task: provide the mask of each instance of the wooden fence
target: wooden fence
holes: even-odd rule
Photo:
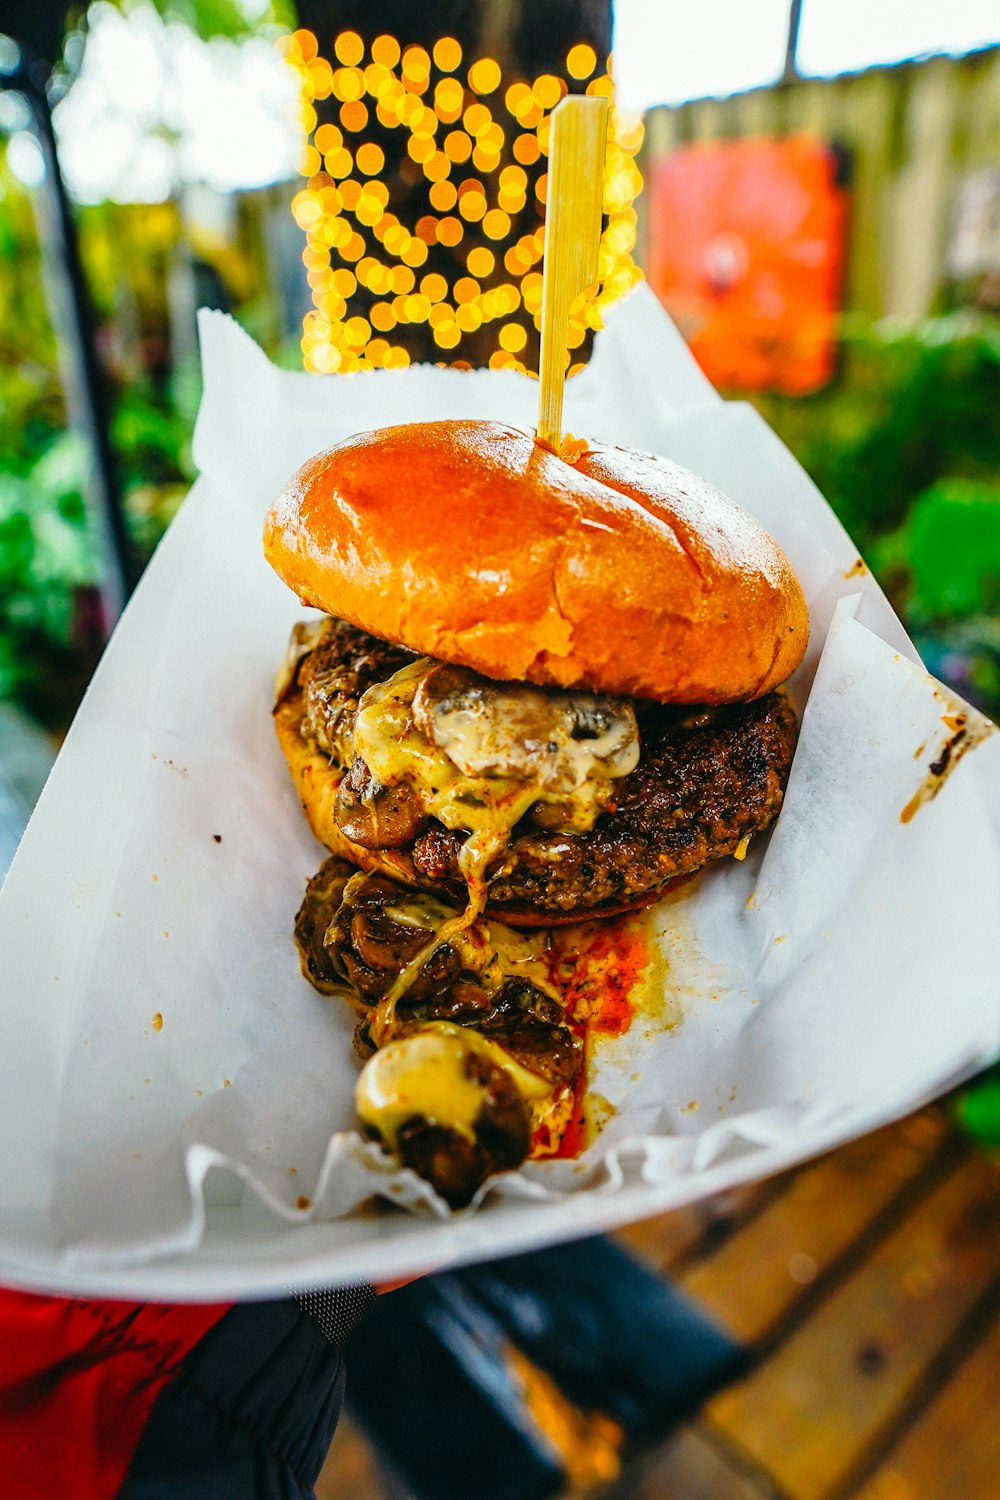
[[[922,317],[936,308],[945,279],[946,253],[959,185],[972,171],[1000,167],[1000,47],[955,58],[941,57],[829,79],[804,79],[728,97],[653,109],[647,114],[644,170],[656,158],[690,142],[810,132],[847,149],[851,165],[851,202],[845,307],[869,316]]]

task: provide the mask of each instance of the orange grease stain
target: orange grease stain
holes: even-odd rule
[[[556,963],[551,977],[562,993],[567,1016],[573,1029],[584,1036],[589,1031],[617,1037],[628,1031],[635,1014],[631,993],[651,960],[646,936],[634,928],[627,918],[617,918],[596,928],[588,943],[576,957],[569,972]]]
[[[554,1131],[545,1123],[540,1124],[534,1133],[529,1154],[531,1160],[555,1158],[573,1159],[580,1155],[587,1145],[586,1119],[584,1103],[586,1091],[586,1051],[585,1061],[578,1074],[574,1087],[570,1114],[567,1122]]]
[[[588,1063],[594,1034],[619,1037],[628,1031],[637,1009],[631,995],[649,965],[651,956],[647,937],[625,916],[592,927],[580,943],[581,929],[572,936],[575,949],[561,946],[558,934],[548,958],[551,981],[561,994],[566,1018],[573,1032],[584,1041],[584,1063],[577,1077],[568,1124],[554,1133],[543,1123],[536,1132],[531,1151],[531,1158],[556,1157],[570,1159],[579,1156],[588,1143],[585,1101]]]

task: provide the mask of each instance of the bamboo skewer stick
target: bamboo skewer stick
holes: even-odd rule
[[[538,438],[558,452],[560,445],[569,313],[572,302],[597,279],[608,113],[607,99],[573,94],[565,98],[552,113],[544,249]]]

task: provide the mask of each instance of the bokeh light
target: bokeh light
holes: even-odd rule
[[[597,58],[594,48],[588,44],[578,44],[570,48],[566,60],[567,71],[573,79],[581,80],[590,77],[596,68]]]
[[[462,51],[460,45],[454,38],[446,37],[439,39],[435,44],[433,50],[433,59],[436,66],[443,72],[452,72],[459,66],[462,60]]]
[[[334,39],[332,60],[322,58],[314,34],[302,29],[284,40],[285,55],[298,80],[304,141],[298,165],[306,183],[293,199],[292,211],[306,238],[303,260],[315,304],[304,320],[301,344],[306,370],[328,373],[406,366],[418,327],[430,337],[443,362],[470,368],[462,340],[475,340],[476,361],[534,375],[541,308],[547,157],[551,112],[570,89],[611,100],[598,281],[571,309],[567,361],[571,374],[582,367],[588,338],[602,323],[604,309],[642,278],[632,256],[636,233],[635,199],[643,183],[634,159],[642,141],[642,122],[615,109],[612,78],[587,42],[568,48],[563,71],[507,80],[492,57],[465,59],[457,39],[442,36],[430,50],[383,33],[368,48],[359,33],[344,30]]]
[[[468,77],[469,85],[476,94],[484,95],[494,92],[500,84],[502,74],[500,66],[496,60],[489,58],[484,58],[473,63],[469,70]]]

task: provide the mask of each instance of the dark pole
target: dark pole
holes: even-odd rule
[[[91,471],[88,489],[91,526],[101,565],[100,591],[105,635],[109,635],[138,579],[140,568],[125,525],[115,460],[109,439],[110,411],[105,379],[97,358],[94,339],[95,319],[81,264],[76,228],[61,172],[46,87],[47,67],[26,56],[22,47],[6,49],[0,85],[20,92],[31,110],[34,131],[44,158],[45,174],[38,198],[44,252],[52,269],[49,291],[53,321],[66,355],[67,400],[72,419],[81,428],[90,449]]]
[[[803,0],[790,0],[790,3],[783,82],[792,82],[797,76],[797,50]]]

